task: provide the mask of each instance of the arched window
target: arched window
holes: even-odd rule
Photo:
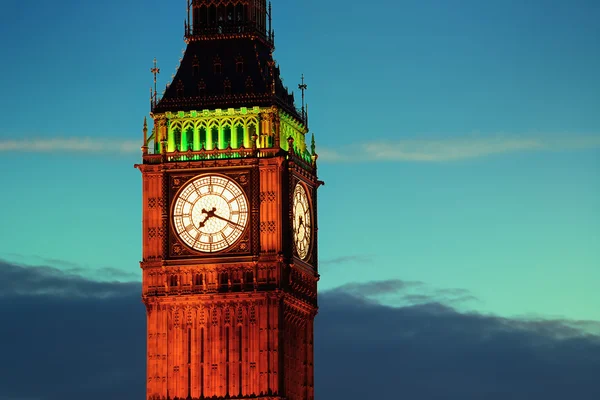
[[[192,127],[188,127],[185,131],[185,141],[186,145],[184,150],[193,150],[194,148],[194,138],[193,129]]]
[[[214,59],[214,74],[216,75],[220,75],[222,72],[222,65],[220,57],[217,55]]]
[[[208,20],[208,10],[206,6],[203,6],[198,9],[199,11],[199,19],[197,19],[201,25],[201,29],[206,27]]]
[[[228,148],[229,145],[230,147],[231,141],[231,127],[229,126],[224,126],[223,129],[223,135],[222,148],[224,149]]]
[[[199,148],[202,149],[206,149],[206,143],[207,135],[206,128],[204,127],[200,127],[199,130]]]
[[[181,151],[181,147],[182,139],[181,129],[178,127],[176,128],[175,128],[173,132],[173,136],[174,146],[176,151]]]
[[[212,27],[216,26],[217,18],[217,12],[216,7],[215,5],[211,5],[209,9],[208,16],[208,25]]]
[[[222,33],[223,31],[223,26],[225,23],[225,6],[221,5],[220,5],[217,10],[217,21],[218,33]]]
[[[194,55],[193,62],[193,68],[192,75],[195,76],[199,76],[200,72],[200,69],[199,60],[197,56],[198,55]]]
[[[249,139],[251,142],[252,144],[252,141],[257,132],[256,126],[254,123],[250,123],[252,124],[249,124],[248,129]],[[257,141],[257,147],[259,144],[257,139]]]
[[[236,23],[244,22],[245,20],[244,16],[244,12],[243,5],[242,4],[238,4],[236,7]]]
[[[211,145],[211,149],[215,149],[218,148],[219,138],[219,129],[216,125],[211,127],[211,138],[212,142]]]
[[[177,97],[184,97],[184,85],[182,81],[180,79],[177,84]]]
[[[238,74],[242,74],[244,71],[244,62],[242,57],[238,57],[237,59],[236,57],[236,71]]]
[[[242,146],[243,145],[244,133],[244,129],[242,125],[238,124],[235,128],[235,134],[236,132],[235,138],[235,142],[231,144],[233,148],[238,148]]]
[[[228,284],[228,274],[226,273],[221,273],[220,276],[220,284],[223,285],[227,286]]]
[[[233,4],[231,4],[227,6],[226,19],[226,21],[228,25],[232,25],[234,22],[234,8]]]
[[[202,78],[198,84],[198,89],[199,95],[201,98],[205,98],[206,96],[206,85],[203,79]]]

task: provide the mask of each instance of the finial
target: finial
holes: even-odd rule
[[[147,136],[148,129],[147,124],[147,119],[148,118],[144,117],[143,130],[143,142],[142,151],[144,155],[148,153]]]
[[[191,0],[186,0],[187,6],[187,13],[186,32],[186,36],[190,36],[191,32],[190,10],[191,8]]]
[[[306,104],[305,121],[305,126],[308,128],[309,115],[308,110],[308,104]]]
[[[269,1],[268,8],[268,22],[269,24],[268,37],[273,43],[272,32],[272,5],[271,1]]]
[[[154,58],[153,63],[153,68],[150,70],[154,77],[154,85],[153,102],[154,107],[157,103],[157,76],[160,72],[160,70],[157,65],[157,60],[158,59]]]
[[[302,106],[301,110],[302,118],[303,121],[306,125],[306,120],[305,99],[305,91],[307,90],[307,86],[305,83],[305,79],[304,74],[302,74],[301,79],[301,84],[298,85],[298,88],[301,90],[302,94]]]
[[[311,151],[312,155],[315,155],[316,153],[316,145],[314,133],[312,134],[311,145]]]

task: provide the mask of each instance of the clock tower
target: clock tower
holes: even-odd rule
[[[151,99],[152,129],[144,122],[143,163],[135,165],[142,173],[143,191],[142,242],[143,298],[147,312],[147,399],[229,399],[314,400],[313,347],[313,323],[317,310],[317,191],[318,185],[314,139],[307,145],[308,122],[303,99],[302,109],[296,109],[293,96],[282,83],[280,71],[273,58],[274,42],[269,6],[265,0],[189,0],[185,26],[186,50],[177,72],[161,98],[153,87]],[[154,65],[155,82],[159,69]],[[304,83],[298,86],[304,94]]]

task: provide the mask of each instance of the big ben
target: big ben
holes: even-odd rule
[[[317,310],[318,259],[317,252],[317,162],[314,139],[309,145],[306,107],[296,108],[293,96],[283,84],[273,56],[274,36],[271,26],[271,6],[264,0],[194,0],[189,2],[185,26],[186,50],[176,74],[160,99],[154,88],[151,103],[152,129],[145,124],[142,163],[135,166],[142,172],[142,243],[143,298],[147,314],[147,399],[229,399],[314,400],[313,345],[313,325]]]

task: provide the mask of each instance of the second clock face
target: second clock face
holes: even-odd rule
[[[190,181],[183,187],[175,198],[172,216],[175,230],[181,240],[193,249],[202,252],[210,253],[222,251],[232,245],[240,238],[248,223],[248,203],[243,191],[232,179],[219,175],[202,175]]]
[[[306,259],[308,255],[311,240],[312,224],[309,200],[305,188],[301,184],[297,184],[294,191],[292,204],[293,220],[293,236],[295,245],[298,255],[301,259]]]

